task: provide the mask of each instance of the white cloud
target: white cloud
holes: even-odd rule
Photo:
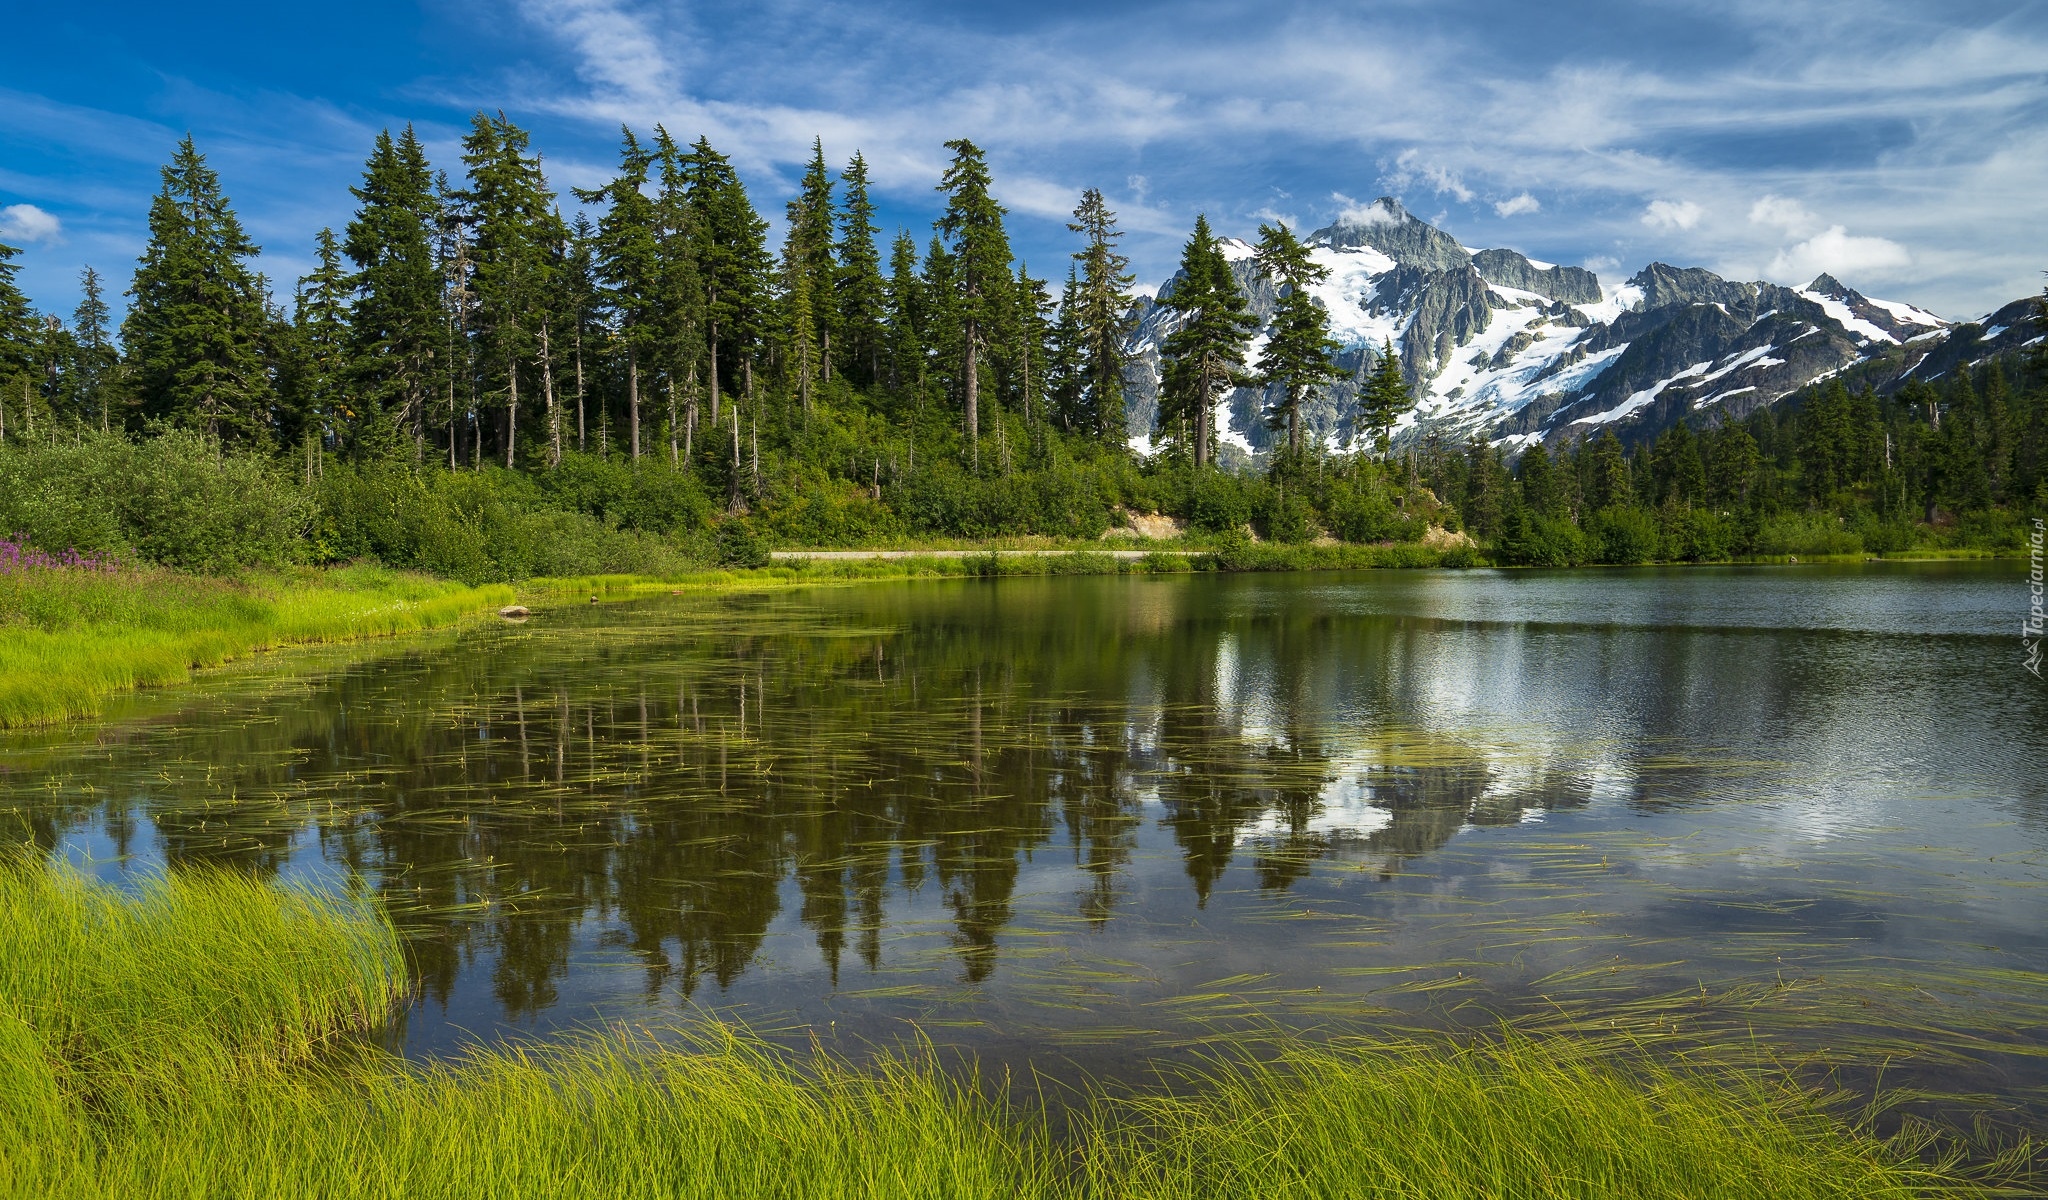
[[[1703,207],[1692,201],[1682,201],[1654,200],[1646,207],[1640,219],[1642,224],[1654,228],[1668,230],[1690,230],[1696,227],[1705,213]]]
[[[1818,218],[1797,201],[1774,195],[1767,194],[1756,201],[1750,210],[1749,219],[1752,223],[1779,228],[1789,235],[1798,236],[1819,226]]]
[[[1395,160],[1393,170],[1385,178],[1390,189],[1398,192],[1418,184],[1428,185],[1437,195],[1449,194],[1466,203],[1471,202],[1476,195],[1458,174],[1440,162],[1425,160],[1420,151],[1412,148],[1403,151]]]
[[[1521,214],[1537,212],[1542,208],[1541,204],[1530,192],[1525,191],[1507,200],[1496,202],[1493,206],[1498,216],[1505,218]]]
[[[23,242],[53,244],[62,240],[62,227],[58,217],[34,205],[23,203],[0,208],[0,233]]]
[[[1369,204],[1363,204],[1340,192],[1333,192],[1330,197],[1340,206],[1334,223],[1355,227],[1397,223],[1398,219],[1389,208],[1381,205],[1376,201]]]
[[[1596,272],[1610,271],[1620,266],[1620,260],[1605,254],[1592,256],[1584,260],[1583,266],[1587,269]]]
[[[1767,268],[1767,274],[1792,282],[1804,282],[1824,273],[1840,276],[1883,277],[1911,264],[1911,257],[1903,247],[1887,238],[1849,235],[1842,225],[1834,225],[1804,241],[1780,251]]]

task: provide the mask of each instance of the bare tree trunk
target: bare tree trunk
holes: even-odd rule
[[[580,321],[574,341],[576,406],[578,431],[577,438],[579,452],[584,452],[587,448],[586,435],[584,376]]]
[[[696,365],[692,364],[690,371],[684,426],[683,467],[687,470],[693,458],[693,441],[694,429],[698,416]]]
[[[508,359],[508,400],[507,433],[505,449],[505,464],[508,470],[513,468],[516,445],[516,423],[519,403],[517,385],[517,359]]]
[[[541,361],[543,372],[543,382],[550,436],[550,468],[558,467],[562,459],[561,425],[555,393],[553,389],[551,349],[548,328],[544,323],[541,330]]]
[[[1209,363],[1205,355],[1197,381],[1197,394],[1195,398],[1194,426],[1195,466],[1199,468],[1207,465],[1209,457],[1209,409],[1211,402],[1211,371]]]
[[[978,472],[978,408],[979,390],[977,346],[978,332],[975,323],[969,322],[966,331],[964,395],[964,421],[970,442],[972,465]]]
[[[720,417],[721,398],[718,359],[718,325],[713,320],[709,325],[710,423],[714,431]]]
[[[672,471],[680,470],[680,453],[678,444],[676,382],[673,369],[667,375],[668,420],[669,446],[671,454],[671,465]]]
[[[640,456],[640,416],[637,359],[637,348],[629,348],[629,416],[631,423],[631,457],[633,462],[638,463]]]
[[[729,473],[729,494],[728,511],[734,513],[743,512],[745,507],[741,495],[740,480],[741,462],[739,443],[739,408],[735,405],[731,410],[731,469]]]

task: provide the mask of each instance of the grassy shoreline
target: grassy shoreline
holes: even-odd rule
[[[194,671],[279,647],[387,636],[444,627],[512,602],[514,590],[502,585],[475,587],[366,565],[219,579],[164,570],[101,572],[56,570],[0,575],[0,728],[39,725],[98,716],[110,698],[142,688],[163,687],[185,682]]]
[[[1559,1037],[1286,1046],[1277,1058],[1221,1060],[1160,1090],[1083,1093],[1056,1128],[1049,1108],[968,1072],[943,1072],[927,1047],[858,1065],[817,1052],[785,1054],[728,1028],[598,1032],[546,1045],[480,1050],[447,1062],[406,1065],[360,1039],[403,998],[403,950],[387,918],[368,900],[274,889],[237,875],[193,873],[123,894],[21,854],[0,856],[0,1139],[0,1196],[624,1197],[725,1196],[1092,1198],[1203,1197],[1955,1197],[1997,1194],[1978,1178],[2012,1174],[2024,1148],[1973,1173],[1925,1130],[1881,1138],[1843,1103],[1765,1070],[1685,1070]]]

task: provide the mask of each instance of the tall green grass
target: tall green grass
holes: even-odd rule
[[[1839,1118],[1823,1098],[1764,1075],[1693,1074],[1600,1052],[1572,1039],[1507,1037],[1462,1048],[1421,1041],[1286,1050],[1275,1060],[1236,1060],[1145,1094],[1095,1094],[1056,1136],[1030,1090],[940,1069],[928,1049],[858,1065],[819,1053],[785,1053],[715,1027],[668,1034],[616,1031],[536,1047],[483,1050],[439,1065],[407,1065],[346,1036],[383,1020],[403,992],[402,955],[390,923],[364,903],[273,889],[227,874],[158,880],[129,895],[20,859],[0,863],[0,1196],[517,1198],[726,1196],[999,1198],[1224,1197],[1771,1198],[1985,1196],[1923,1137],[1880,1138]]]
[[[1959,1178],[1954,1155],[1920,1157],[1934,1145],[1923,1132],[1881,1140],[1843,1124],[1823,1097],[1766,1074],[1688,1074],[1642,1058],[1619,1058],[1567,1039],[1507,1037],[1455,1048],[1409,1040],[1351,1049],[1297,1048],[1275,1061],[1244,1061],[1203,1075],[1181,1096],[1132,1099],[1097,1111],[1086,1145],[1086,1177],[1100,1194],[1124,1197],[1246,1196],[1277,1200],[1316,1197],[1495,1197],[1528,1200],[1604,1197],[1785,1197],[1894,1198],[1980,1194]]]
[[[506,586],[469,587],[428,577],[364,565],[323,570],[305,569],[232,580],[155,570],[108,573],[53,570],[0,575],[0,727],[35,725],[98,715],[108,698],[137,688],[166,686],[184,681],[192,670],[277,646],[389,635],[446,626],[468,615],[510,603],[514,592]]]

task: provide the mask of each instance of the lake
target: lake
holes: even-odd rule
[[[1324,1036],[1516,1023],[1667,1043],[1680,1054],[1760,1044],[1781,1055],[1899,1062],[1891,1076],[2038,1105],[2048,1044],[2048,690],[2019,665],[2025,575],[2014,563],[1613,570],[1093,577],[910,582],[572,605],[436,637],[276,655],[128,705],[102,723],[0,737],[0,825],[104,876],[206,862],[377,893],[409,933],[420,988],[394,1040],[414,1056],[617,1020],[659,1025],[716,1013],[784,1039],[858,1051],[915,1037],[1049,1073],[1116,1073],[1227,1041],[1297,1030]]]

